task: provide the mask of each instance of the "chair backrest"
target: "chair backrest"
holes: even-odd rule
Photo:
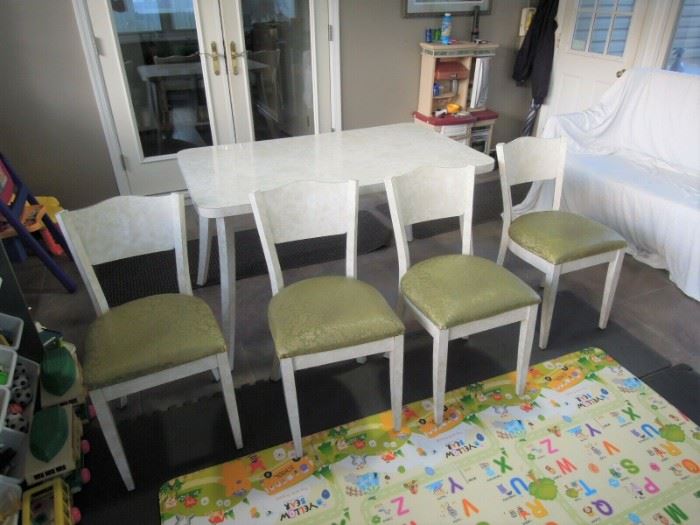
[[[192,295],[187,254],[184,203],[183,194],[174,193],[168,195],[147,197],[137,196],[118,196],[89,207],[78,210],[60,212],[57,218],[98,315],[102,315],[110,309],[92,266],[111,261],[174,249],[176,262],[178,284],[180,293]]]
[[[500,143],[496,146],[504,209],[503,219],[505,224],[510,224],[512,203],[510,187],[517,184],[546,180],[554,180],[555,188],[553,203],[553,209],[558,210],[560,206],[567,144],[565,138],[556,138],[548,139],[532,137],[520,137],[508,143]]]
[[[425,167],[417,169],[407,174],[386,179],[385,183],[392,222],[398,252],[399,268],[399,280],[404,275],[410,266],[410,256],[406,234],[406,227],[419,222],[457,216],[461,218],[462,232],[462,254],[471,254],[471,230],[475,169],[472,165],[461,168]]]
[[[332,182],[304,181],[291,183],[271,190],[254,192],[249,195],[256,224],[260,237],[271,281],[273,295],[283,288],[284,284],[276,248],[276,244],[293,241],[342,234],[347,234],[346,245],[346,276],[356,278],[356,260],[358,205],[358,184],[355,180]]]

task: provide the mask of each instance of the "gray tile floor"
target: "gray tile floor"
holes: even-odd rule
[[[685,363],[700,371],[700,304],[684,295],[669,279],[666,272],[648,267],[626,256],[611,319],[652,349],[664,356],[674,364]],[[274,351],[267,326],[266,312],[271,293],[267,274],[237,281],[237,325],[234,382],[238,386],[268,379],[272,367]],[[35,319],[47,326],[63,331],[66,338],[81,348],[87,326],[95,317],[87,294],[82,285],[74,295],[67,294],[36,258],[32,257],[27,261],[16,266],[17,275]],[[130,397],[129,405],[115,414],[119,418],[126,418],[204,396],[219,389],[207,375],[194,377],[163,388],[157,395],[152,392]],[[396,298],[398,266],[395,247],[391,247],[358,257],[358,276],[378,288],[392,305]],[[568,290],[598,309],[602,298],[605,267],[599,266],[563,276],[560,283],[560,290]],[[417,239],[410,245],[413,262],[435,255],[459,251],[459,235],[456,230],[424,239]],[[495,260],[501,228],[500,220],[477,224],[473,229],[475,254]],[[335,261],[286,271],[284,276],[287,283],[325,273],[343,273],[344,261]],[[535,287],[539,284],[540,274],[510,254],[505,266]],[[220,312],[220,288],[216,285],[199,289],[194,292],[210,304],[217,316]],[[76,269],[66,262],[67,269],[80,282]],[[418,324],[409,324],[408,331],[419,330]]]

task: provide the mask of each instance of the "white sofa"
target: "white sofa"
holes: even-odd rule
[[[629,252],[636,258],[654,267],[668,269],[671,280],[688,296],[700,301],[700,77],[660,70],[637,69],[626,72],[602,97],[598,104],[583,112],[554,116],[547,121],[542,137],[566,137],[568,145],[562,208],[591,218],[607,225],[625,237],[629,244]],[[513,209],[515,214],[551,207],[553,189],[549,183],[535,183],[523,203]]]

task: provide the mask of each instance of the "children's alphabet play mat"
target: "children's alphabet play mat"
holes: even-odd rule
[[[191,524],[248,523],[433,525],[438,524],[595,524],[599,523],[663,525],[700,523],[700,428],[600,349],[591,348],[531,367],[525,396],[514,395],[514,374],[506,374],[447,393],[444,422],[439,428],[433,423],[431,401],[416,402],[404,407],[404,427],[398,434],[391,429],[391,412],[374,415],[304,438],[305,457],[293,460],[291,442],[171,480],[160,488],[159,499],[162,524]]]

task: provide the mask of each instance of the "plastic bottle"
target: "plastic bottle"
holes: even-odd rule
[[[452,24],[452,17],[451,13],[445,13],[445,14],[442,20],[441,33],[441,40],[442,44],[448,44],[450,43]]]
[[[433,39],[432,28],[431,30],[430,28],[425,30],[425,42],[428,43],[432,43]]]

